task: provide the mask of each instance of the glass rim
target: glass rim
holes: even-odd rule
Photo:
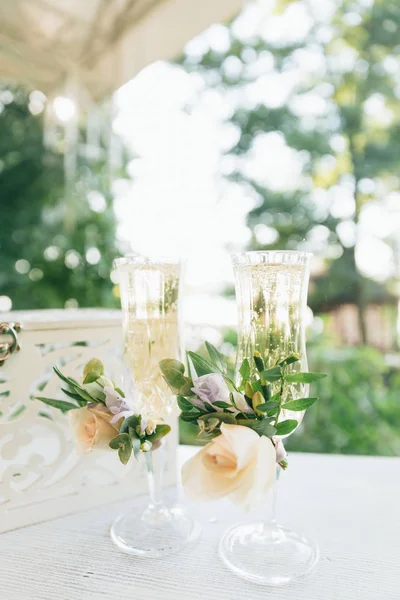
[[[287,262],[291,262],[304,264],[308,262],[313,255],[311,252],[290,250],[262,250],[258,251],[249,251],[234,253],[230,256],[234,265],[261,264],[270,264],[274,263],[283,264]],[[269,260],[262,260],[263,258]]]
[[[184,260],[178,256],[168,255],[153,255],[151,256],[139,254],[127,254],[127,255],[114,259],[113,264],[114,268],[118,269],[118,268],[131,265],[137,267],[150,266],[173,265],[179,266],[184,264]]]

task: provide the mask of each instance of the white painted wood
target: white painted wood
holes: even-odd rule
[[[203,537],[196,547],[184,553],[161,559],[140,559],[121,554],[111,541],[108,532],[112,519],[126,506],[126,501],[0,535],[0,596],[2,600],[98,600],[143,598],[149,600],[399,600],[400,596],[400,477],[400,458],[384,458],[323,455],[290,454],[290,468],[281,477],[279,497],[280,519],[314,536],[320,544],[321,560],[312,576],[303,582],[286,588],[270,590],[242,581],[226,570],[217,556],[218,539],[225,528],[244,517],[227,502],[190,507],[204,525]],[[195,450],[182,447],[181,460],[185,459]]]
[[[108,371],[117,382],[119,375],[122,332],[120,311],[80,309],[76,310],[16,312],[0,314],[0,322],[20,321],[24,326],[18,336],[22,351],[6,360],[0,372],[0,532],[142,493],[146,486],[144,473],[134,459],[125,467],[119,462],[117,452],[97,452],[77,457],[66,417],[61,412],[33,399],[35,395],[60,398],[60,382],[51,369],[55,363],[68,375],[80,378],[84,364],[94,356],[103,360]],[[165,478],[169,484],[175,481],[175,460],[177,440],[176,420],[168,441],[168,468]],[[21,408],[25,409],[16,417],[12,416]],[[85,341],[85,346],[75,345]]]

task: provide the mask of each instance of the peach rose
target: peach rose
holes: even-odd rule
[[[188,498],[194,501],[211,501],[227,496],[236,504],[246,509],[261,503],[265,498],[276,478],[276,451],[270,439],[264,436],[259,436],[254,430],[245,426],[232,425],[221,423],[221,434],[208,444],[182,467],[182,479],[184,488]]]
[[[70,426],[77,440],[76,449],[78,454],[85,454],[90,452],[94,446],[100,449],[107,449],[109,443],[118,433],[118,429],[109,423],[113,415],[104,410],[103,405],[98,404],[93,408],[83,407],[78,409],[70,410],[68,415]]]

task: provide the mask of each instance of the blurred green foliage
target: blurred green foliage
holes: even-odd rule
[[[310,285],[309,303],[315,315],[323,315],[348,302],[357,308],[360,347],[343,347],[338,339],[332,340],[324,332],[308,344],[310,369],[329,373],[329,379],[313,387],[321,401],[308,412],[299,431],[287,440],[288,450],[392,455],[400,453],[400,377],[396,355],[397,367],[388,367],[387,357],[376,349],[368,346],[367,307],[371,303],[396,305],[390,281],[375,281],[359,271],[357,260],[357,248],[360,237],[363,212],[372,202],[383,208],[387,197],[400,188],[400,137],[399,78],[400,2],[396,0],[377,0],[370,2],[347,0],[336,3],[332,14],[317,11],[307,0],[277,0],[275,14],[264,19],[274,19],[275,32],[282,26],[282,35],[244,33],[234,22],[225,29],[226,48],[222,50],[204,41],[203,51],[195,55],[188,53],[179,61],[183,69],[203,75],[205,93],[215,89],[232,111],[225,110],[225,120],[235,132],[234,143],[228,148],[227,179],[255,202],[248,216],[248,224],[252,235],[249,250],[301,249],[313,252],[320,260],[320,267]],[[246,167],[255,150],[255,141],[270,134],[278,135],[283,145],[299,158],[302,175],[279,189]],[[303,8],[310,27],[302,26],[303,35],[292,37],[283,24],[298,7]],[[400,225],[393,222],[381,240],[394,255],[400,234]],[[281,77],[291,81],[280,102],[275,99],[273,85]],[[267,80],[256,102],[252,95],[252,88],[262,76]],[[186,442],[194,433],[186,428],[181,432]],[[396,343],[396,325],[393,319],[393,342]]]
[[[110,274],[113,259],[120,254],[116,242],[116,222],[110,190],[110,180],[106,154],[89,161],[80,154],[77,158],[77,175],[75,188],[65,194],[63,155],[44,145],[43,114],[34,116],[30,110],[29,91],[4,83],[0,87],[0,202],[1,224],[0,247],[0,295],[11,297],[13,309],[60,308],[66,306],[118,306],[119,302],[113,295]]]
[[[251,249],[305,249],[321,257],[323,264],[310,289],[309,303],[314,312],[323,312],[348,301],[357,306],[360,334],[363,344],[367,342],[366,309],[369,302],[387,302],[392,300],[388,287],[365,276],[357,267],[356,254],[360,231],[360,218],[367,203],[382,202],[387,195],[399,188],[400,155],[399,150],[400,123],[398,67],[400,24],[400,3],[396,0],[381,0],[367,3],[348,0],[338,2],[330,17],[329,5],[320,13],[306,0],[278,0],[274,16],[264,16],[265,21],[274,18],[274,29],[282,28],[282,35],[243,34],[234,22],[227,29],[227,48],[223,51],[205,47],[202,55],[185,55],[180,62],[187,71],[202,74],[206,91],[216,89],[233,111],[225,118],[235,132],[236,140],[226,153],[230,156],[228,179],[256,202],[249,214],[248,224],[252,234]],[[254,142],[272,134],[298,158],[303,173],[300,179],[289,172],[287,185],[278,189],[247,168],[247,161],[257,150]],[[286,25],[296,7],[303,7],[301,29],[303,36],[288,35]],[[393,248],[400,233],[400,226],[384,238],[384,243]],[[254,99],[254,87],[264,76],[266,81]],[[278,84],[280,100],[275,98],[274,81]],[[274,156],[271,165],[279,164]],[[269,156],[265,154],[267,172]]]
[[[400,373],[398,368],[389,368],[381,352],[369,347],[354,347],[340,348],[334,347],[323,337],[309,345],[310,369],[329,373],[329,378],[313,384],[313,393],[321,399],[307,413],[300,428],[293,436],[289,437],[286,445],[288,450],[315,452],[332,452],[348,454],[400,455]]]

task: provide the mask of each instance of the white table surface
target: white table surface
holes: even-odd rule
[[[315,571],[307,580],[284,588],[264,588],[238,579],[223,566],[217,555],[218,540],[224,528],[243,517],[226,502],[191,507],[204,527],[202,538],[196,546],[185,552],[160,559],[135,558],[122,554],[111,542],[108,531],[111,521],[128,503],[121,502],[0,535],[0,600],[13,600],[245,600],[271,599],[282,600],[400,600],[400,458],[385,458],[300,454],[290,454],[290,468],[281,478],[279,496],[279,520],[307,532],[318,540],[321,551],[321,559]],[[194,450],[182,447],[179,455],[183,462]]]

